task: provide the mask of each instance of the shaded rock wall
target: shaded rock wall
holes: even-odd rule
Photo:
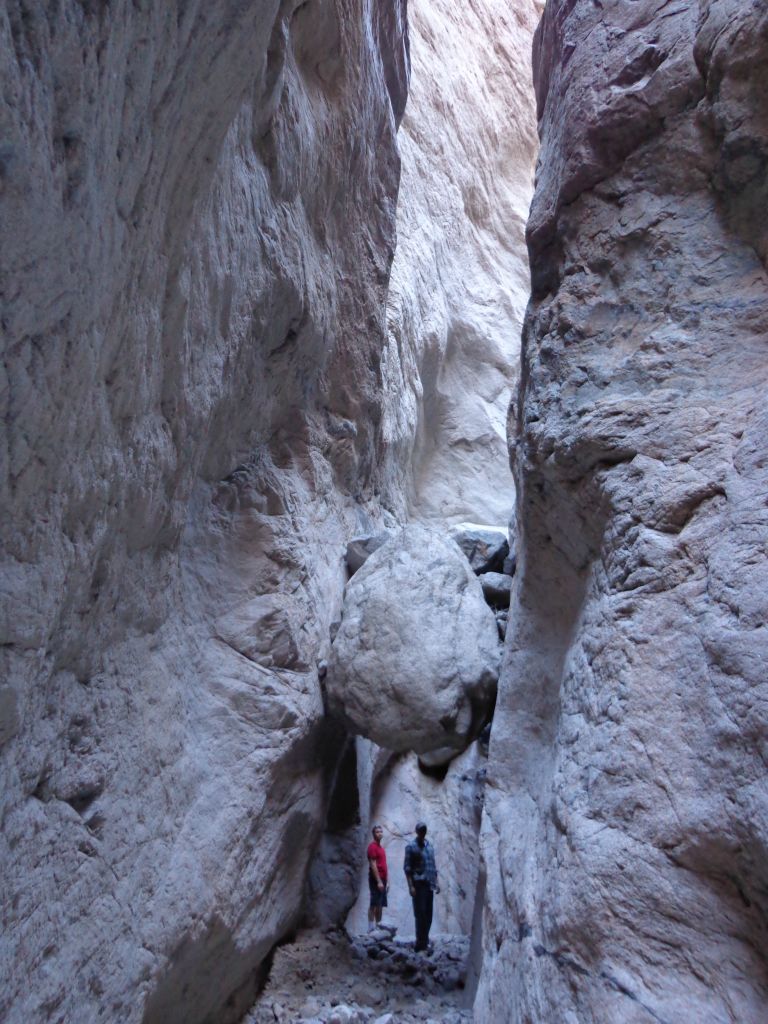
[[[464,519],[506,525],[515,499],[507,466],[506,412],[517,374],[520,332],[530,286],[523,234],[532,188],[532,175],[537,146],[530,69],[530,45],[541,4],[534,0],[457,4],[449,0],[411,0],[409,7],[412,66],[408,105],[399,134],[403,169],[398,215],[398,239],[388,306],[389,338],[383,369],[385,386],[401,400],[387,408],[383,430],[410,495],[412,516],[457,522]]]
[[[513,452],[519,499],[519,559],[491,747],[483,843],[489,891],[484,923],[484,964],[475,1014],[484,1021],[682,1021],[758,1023],[767,1005],[768,822],[766,677],[768,429],[764,398],[768,375],[768,283],[764,234],[768,20],[765,4],[730,0],[585,4],[549,0],[534,54],[542,149],[529,231],[534,293],[527,316]]]
[[[84,4],[70,0],[56,5],[5,4],[0,15],[2,152],[3,444],[0,454],[3,531],[0,719],[4,912],[0,1016],[9,1021],[169,1021],[233,1020],[258,979],[257,964],[298,917],[305,867],[324,815],[328,757],[317,665],[342,594],[344,541],[371,523],[365,511],[381,486],[383,393],[380,361],[399,169],[394,133],[405,102],[407,59],[403,4],[362,0]],[[256,597],[281,594],[277,607]]]

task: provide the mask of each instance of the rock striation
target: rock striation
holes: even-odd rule
[[[768,1004],[768,788],[765,783],[768,725],[768,579],[765,542],[768,528],[768,424],[764,399],[768,378],[768,285],[765,240],[767,10],[764,3],[706,0],[698,4],[587,4],[550,0],[535,41],[534,60],[542,149],[528,233],[534,291],[525,327],[522,378],[511,440],[518,492],[518,561],[490,752],[483,844],[487,885],[483,965],[475,1012],[482,1021],[642,1021],[759,1024]]]
[[[479,731],[492,709],[501,654],[494,617],[485,602],[481,585],[458,546],[441,532],[411,523],[373,552],[347,585],[341,624],[331,649],[326,682],[330,709],[343,717],[351,730],[394,752],[413,751],[421,755],[440,750],[445,760],[464,749]]]
[[[377,528],[378,491],[400,494],[385,478],[381,355],[399,173],[395,134],[405,103],[408,66],[404,3],[195,0],[185,4],[11,3],[0,12],[3,345],[0,385],[4,433],[0,456],[3,539],[0,603],[3,930],[0,1017],[12,1024],[33,1021],[203,1022],[236,1020],[253,991],[264,957],[300,916],[304,876],[323,821],[337,750],[326,733],[318,672],[341,601],[346,540]]]

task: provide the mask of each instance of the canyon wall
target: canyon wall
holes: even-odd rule
[[[489,0],[458,4],[448,0],[411,0],[409,8],[412,66],[408,104],[399,135],[403,169],[398,210],[398,239],[388,303],[388,343],[383,363],[384,385],[400,401],[387,406],[382,430],[409,493],[412,517],[451,522],[466,520],[506,525],[515,502],[506,449],[506,412],[517,375],[521,326],[530,288],[524,238],[537,145],[530,68],[530,45],[541,4],[535,0]]]
[[[768,11],[764,3],[721,0],[584,4],[550,0],[533,49],[542,151],[528,232],[533,292],[525,326],[522,376],[511,441],[518,490],[519,558],[490,753],[483,846],[487,879],[483,968],[475,1013],[486,1022],[679,1022],[759,1024],[768,1006],[768,788],[766,784],[768,721],[768,577],[766,570],[768,523],[768,289],[766,236]]]
[[[6,1021],[199,1021],[236,1019],[255,988],[265,954],[299,919],[306,866],[323,822],[337,739],[324,724],[319,668],[341,600],[344,544],[351,534],[371,527],[382,488],[403,505],[397,483],[384,479],[382,351],[399,173],[395,133],[407,96],[405,1],[285,0],[30,5],[18,0],[0,12],[3,326],[2,571],[0,734],[3,785],[1,856],[4,897],[0,1015]]]

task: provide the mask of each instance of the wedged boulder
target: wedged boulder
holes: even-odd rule
[[[510,603],[512,576],[492,571],[479,576],[483,593],[487,602],[494,607],[508,607]]]
[[[509,542],[506,527],[468,523],[461,523],[450,528],[449,535],[463,551],[473,570],[478,574],[493,571],[500,572],[509,553]]]
[[[462,751],[480,727],[494,699],[501,652],[494,615],[485,602],[480,583],[454,543],[442,533],[417,525],[407,526],[371,555],[347,586],[342,621],[332,647],[326,683],[331,710],[342,715],[350,729],[391,750],[425,753],[444,748]]]
[[[388,529],[375,534],[355,537],[347,545],[346,558],[347,566],[351,576],[358,571],[372,553],[380,547],[393,535]]]

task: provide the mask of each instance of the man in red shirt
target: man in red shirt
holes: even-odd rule
[[[383,908],[387,906],[388,877],[386,853],[381,844],[384,829],[379,825],[375,825],[372,830],[373,840],[367,848],[367,855],[369,867],[369,879],[370,901],[368,916],[368,932],[372,931],[380,924]]]

